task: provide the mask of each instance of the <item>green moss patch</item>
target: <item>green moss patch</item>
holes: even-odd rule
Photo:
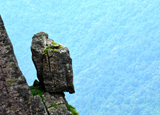
[[[47,51],[51,49],[52,48],[48,48],[44,49],[44,52],[47,54],[49,52]]]
[[[49,48],[47,48],[43,50],[45,52],[41,55],[44,55],[48,53],[48,50],[52,49],[50,46]],[[59,48],[53,49],[53,51],[56,52],[58,51],[55,49],[59,49],[63,47],[60,45],[57,47]],[[54,45],[58,45],[56,42],[50,42]]]
[[[55,42],[50,42],[54,45],[59,45]]]
[[[62,48],[61,44],[60,46],[59,44],[58,49]]]
[[[55,52],[57,52],[57,50],[55,49],[52,50]]]
[[[30,89],[33,96],[38,95],[40,95],[41,99],[44,100],[44,97],[41,95],[44,94],[45,91],[43,90],[38,89],[33,86],[29,86]]]
[[[57,108],[57,104],[53,104],[50,106]]]
[[[79,115],[78,112],[77,113],[75,109],[77,109],[71,105],[67,104],[66,105],[67,109],[74,115]]]

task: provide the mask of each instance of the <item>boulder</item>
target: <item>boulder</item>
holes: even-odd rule
[[[64,92],[75,93],[73,82],[73,75],[72,64],[72,60],[70,56],[68,48],[65,46],[64,45],[55,43],[53,40],[48,38],[48,34],[47,34],[43,32],[38,32],[40,33],[35,34],[32,39],[31,51],[32,53],[32,59],[36,68],[37,72],[37,77],[39,80],[42,87],[46,91],[50,93],[59,93]]]

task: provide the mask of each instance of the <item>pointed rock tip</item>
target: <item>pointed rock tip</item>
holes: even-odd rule
[[[5,29],[4,24],[2,18],[0,14],[0,31],[6,30]]]
[[[0,16],[0,22],[3,23],[3,21],[1,15]]]
[[[44,32],[40,32],[36,34],[35,33],[33,37],[47,36],[45,37],[48,38],[48,34]]]

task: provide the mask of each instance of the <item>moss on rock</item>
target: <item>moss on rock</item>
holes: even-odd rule
[[[41,95],[44,94],[45,91],[43,90],[38,89],[33,86],[29,86],[30,89],[33,96],[36,95],[40,95],[41,99],[44,100],[44,97]]]

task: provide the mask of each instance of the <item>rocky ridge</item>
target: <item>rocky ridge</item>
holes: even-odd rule
[[[71,59],[69,55],[69,50],[61,44],[62,49],[59,50],[60,45],[52,45],[48,47],[57,50],[59,52],[53,52],[49,51],[45,52],[48,46],[43,46],[44,44],[35,47],[43,50],[37,50],[32,49],[32,58],[37,70],[37,76],[40,82],[35,80],[34,85],[29,87],[24,76],[19,68],[18,63],[15,56],[12,44],[9,38],[2,19],[0,15],[0,89],[1,93],[0,94],[0,115],[70,115],[74,114],[75,115],[79,115],[75,110],[75,108],[68,104],[65,98],[64,92],[66,91],[74,94],[73,77]],[[33,53],[40,51],[42,56],[39,62],[40,66],[37,66],[38,62],[37,62],[40,57]],[[37,35],[34,35],[32,43],[34,43],[33,41],[38,38]],[[41,33],[40,36],[45,37],[41,35],[45,33]],[[55,70],[53,66],[55,62]],[[50,64],[47,59],[51,61]],[[62,51],[63,53],[58,54]],[[44,53],[48,53],[47,55]],[[55,58],[56,60],[52,59]],[[51,50],[54,51],[56,50]]]

